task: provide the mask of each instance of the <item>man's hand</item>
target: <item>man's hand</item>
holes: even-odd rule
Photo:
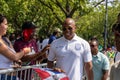
[[[48,49],[49,51],[50,45],[50,44],[46,45],[41,51],[41,53],[45,53]]]
[[[30,47],[27,47],[23,48],[23,50],[25,55],[29,53],[30,51],[31,53],[31,48]]]
[[[65,73],[65,71],[59,68],[55,68],[52,70],[59,72]]]
[[[47,56],[46,51],[49,50],[50,46],[49,44],[47,45],[38,53],[39,55],[40,56],[36,59],[39,60],[41,63],[42,60],[47,58]]]

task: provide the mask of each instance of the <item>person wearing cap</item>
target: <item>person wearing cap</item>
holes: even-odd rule
[[[21,64],[25,66],[28,65],[32,65],[36,63],[37,61],[40,62],[44,59],[43,57],[46,53],[45,54],[46,50],[50,49],[49,48],[49,45],[48,45],[40,51],[38,51],[38,48],[36,40],[33,38],[33,36],[35,32],[36,26],[33,22],[29,21],[27,21],[23,23],[22,28],[22,37],[15,41],[14,46],[15,51],[18,52],[22,49],[26,47],[30,47],[31,48],[31,52],[27,55],[23,57],[22,56],[22,60],[21,58],[23,64]],[[22,79],[24,79],[24,71],[22,72],[23,76],[22,74]]]
[[[60,33],[60,29],[58,28],[56,28],[53,33],[49,38],[48,44],[50,44],[56,39],[57,39]]]
[[[31,64],[30,61],[33,61],[38,59],[42,57],[41,56],[46,52],[47,49],[48,51],[49,46],[47,45],[43,50],[42,48],[41,52],[38,52],[38,49],[37,44],[35,39],[33,39],[33,36],[35,32],[36,26],[33,22],[27,21],[23,23],[22,28],[22,37],[19,39],[15,41],[14,46],[15,51],[17,52],[24,48],[25,47],[30,47],[31,49],[31,53],[30,53],[24,57],[23,56],[21,60],[24,62],[27,62]],[[24,64],[27,65],[29,64]],[[38,54],[35,54],[36,53]]]

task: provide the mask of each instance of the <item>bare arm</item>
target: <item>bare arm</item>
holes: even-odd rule
[[[21,59],[23,62],[35,60],[40,56],[39,52],[38,54],[34,54],[23,56]]]
[[[8,46],[4,44],[4,43],[0,41],[0,54],[1,54],[10,59],[10,60],[17,61],[23,57],[24,55],[24,51],[18,52],[17,54],[13,54],[15,53],[9,49]]]
[[[35,54],[23,56],[21,60],[24,62],[24,61],[28,61],[35,60],[39,58],[43,59],[42,58],[42,56],[46,54],[46,52],[50,47],[50,45],[45,46],[42,50],[40,50],[42,51]]]
[[[103,73],[102,80],[107,80],[108,76],[108,70],[103,70]]]
[[[86,62],[85,64],[85,68],[87,75],[88,80],[93,80],[93,75],[92,66],[92,62]]]

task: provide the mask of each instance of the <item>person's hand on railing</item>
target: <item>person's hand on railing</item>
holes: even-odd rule
[[[53,68],[54,71],[65,73],[65,71],[59,68]]]
[[[21,60],[17,60],[19,61],[14,61],[12,66],[11,64],[11,67],[15,69],[20,68],[21,68],[22,62]]]

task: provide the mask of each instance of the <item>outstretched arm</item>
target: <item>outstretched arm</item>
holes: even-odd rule
[[[13,61],[18,61],[19,60],[25,55],[30,52],[30,48],[25,48],[19,52],[18,51],[15,55],[15,52],[10,49],[7,45],[3,43],[4,42],[0,40],[0,53],[6,57]]]
[[[23,62],[28,61],[39,59],[39,58],[42,59],[41,57],[46,54],[46,52],[50,47],[50,45],[45,46],[40,52],[39,52],[35,54],[29,55],[25,55],[27,56],[22,57],[22,60]]]

